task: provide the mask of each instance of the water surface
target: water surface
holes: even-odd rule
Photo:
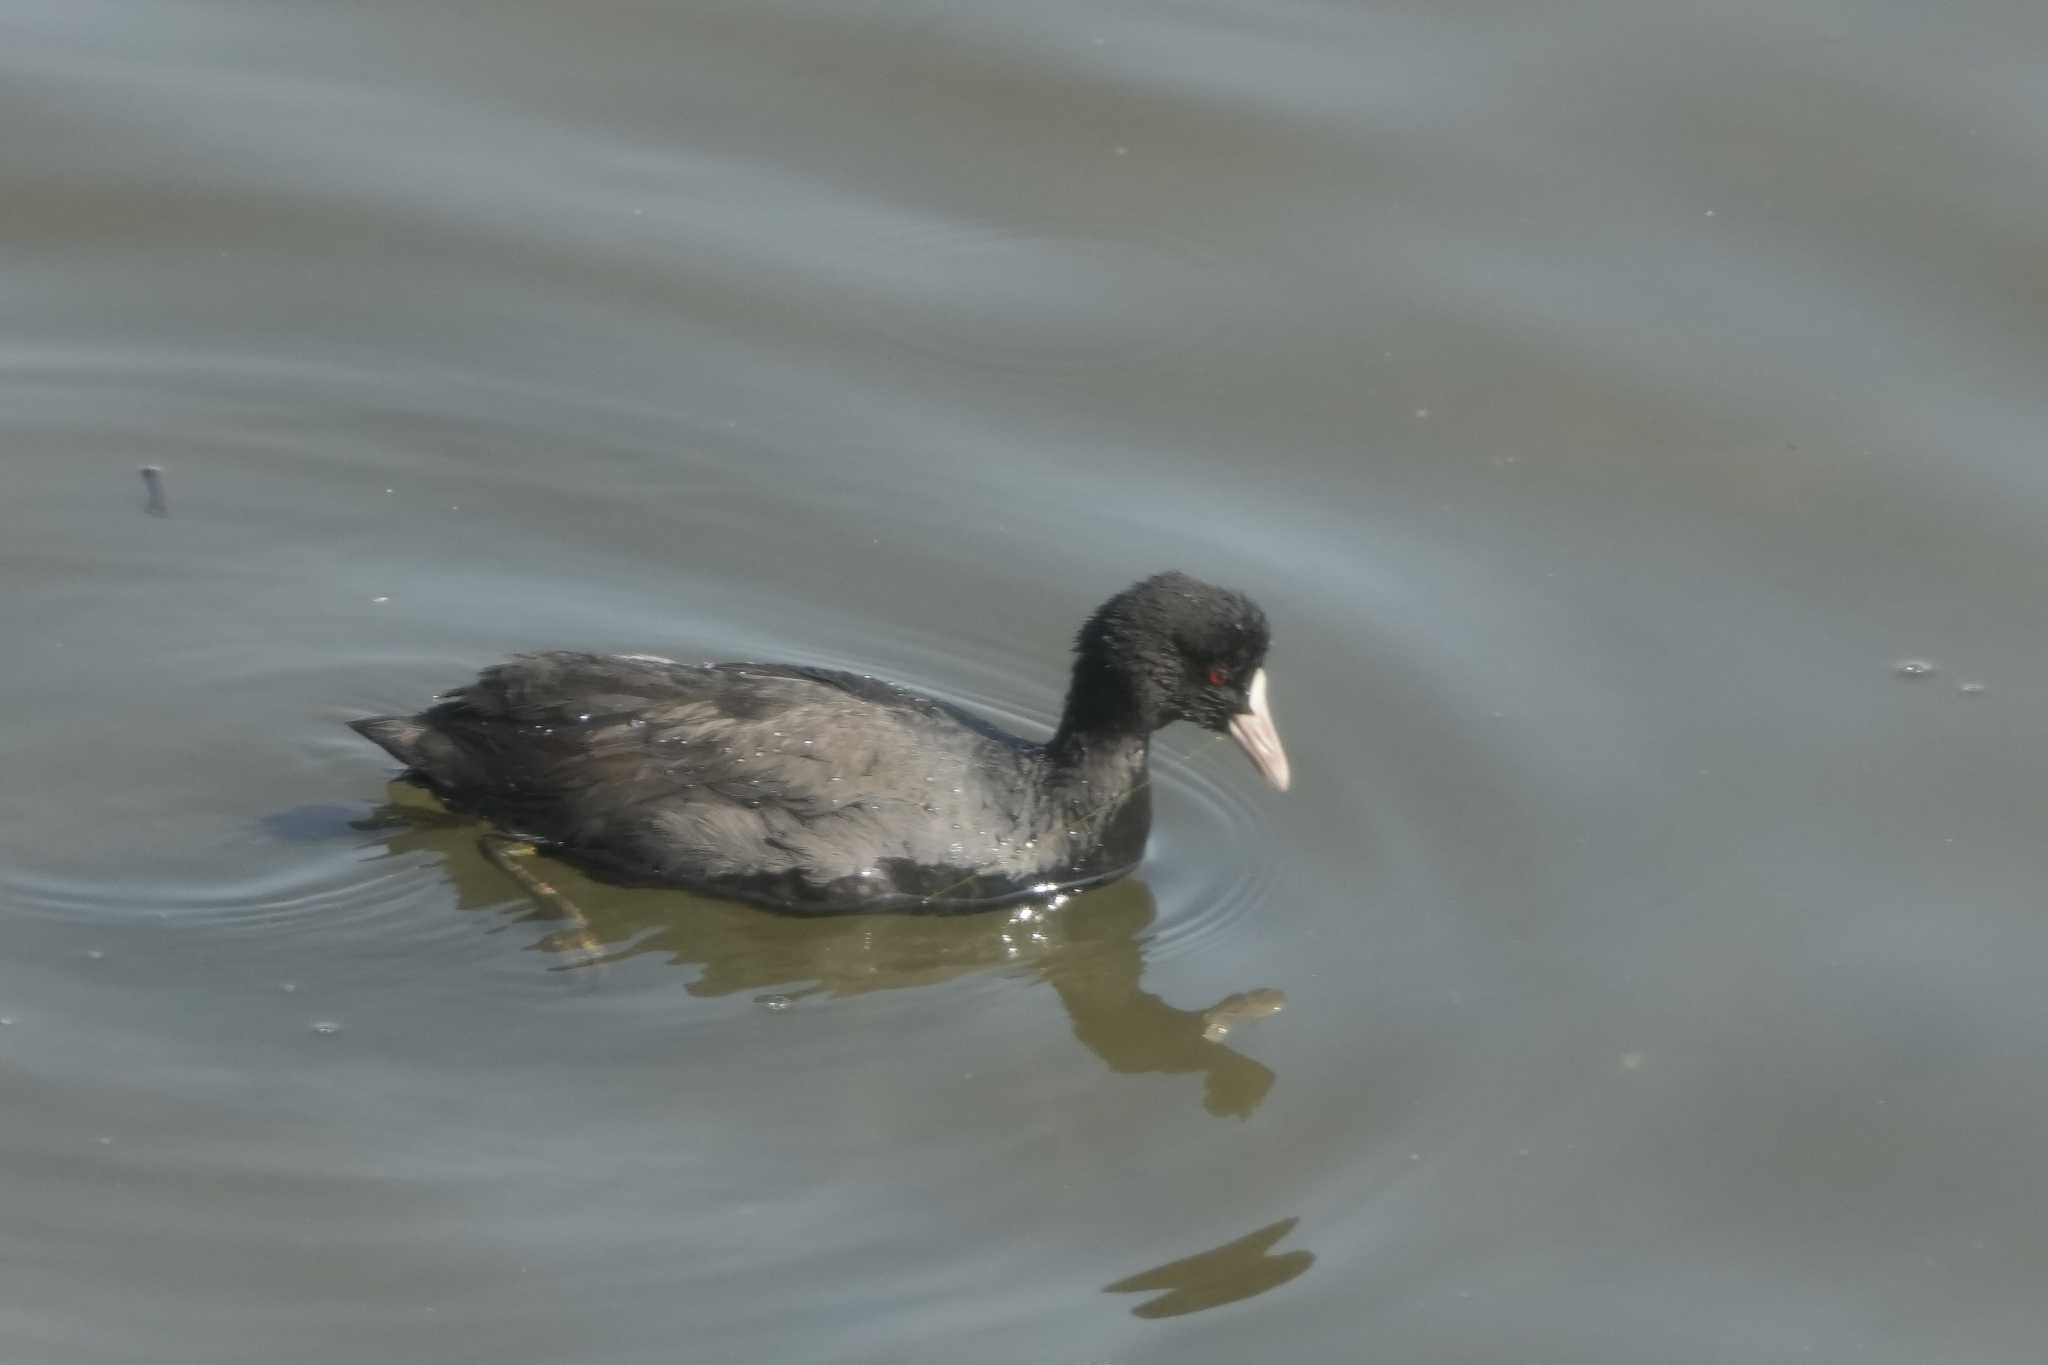
[[[2038,794],[2048,780],[2047,550],[2044,15],[2034,4],[1218,3],[1084,5],[0,0],[0,925],[0,1176],[7,1188],[0,1354],[26,1365],[323,1362],[1242,1362],[2037,1361],[2046,1335],[2048,1040]],[[803,660],[890,675],[1033,732],[1056,716],[1070,632],[1110,590],[1167,566],[1250,590],[1275,618],[1274,702],[1297,772],[1284,799],[1207,735],[1162,738],[1154,848],[1141,878],[1039,915],[815,922],[574,880],[585,921],[551,919],[477,854],[474,827],[390,808],[389,764],[340,722],[416,705],[509,650],[549,646]],[[140,465],[163,468],[165,516],[146,511]]]

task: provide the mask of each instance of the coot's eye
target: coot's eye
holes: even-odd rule
[[[1217,666],[1210,669],[1207,676],[1208,683],[1212,686],[1219,687],[1227,685],[1232,677],[1229,669],[1221,666]]]

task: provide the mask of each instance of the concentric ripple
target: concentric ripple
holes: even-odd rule
[[[865,325],[904,348],[999,370],[1051,372],[1086,370],[1186,350],[1232,316],[1237,279],[1228,262],[1196,242],[1160,230],[1156,224],[1027,234],[983,224],[919,222],[850,235],[832,282],[859,296]]]

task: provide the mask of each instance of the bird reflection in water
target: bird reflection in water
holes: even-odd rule
[[[1160,1296],[1138,1303],[1131,1311],[1138,1317],[1152,1319],[1180,1316],[1244,1300],[1280,1287],[1303,1274],[1315,1260],[1315,1254],[1304,1249],[1271,1256],[1270,1249],[1294,1228],[1299,1219],[1289,1216],[1221,1246],[1144,1271],[1106,1286],[1104,1293],[1156,1293]]]
[[[972,973],[1008,969],[1029,972],[1055,989],[1079,1042],[1120,1074],[1200,1074],[1205,1108],[1216,1116],[1247,1117],[1265,1099],[1276,1078],[1268,1067],[1226,1045],[1232,1026],[1279,1012],[1285,994],[1268,988],[1233,993],[1206,1009],[1182,1010],[1141,989],[1145,933],[1157,915],[1151,892],[1139,880],[1128,879],[1069,898],[1055,909],[1028,904],[963,915],[875,914],[800,918],[672,891],[621,888],[592,880],[566,865],[540,858],[474,820],[446,812],[420,789],[394,782],[391,802],[352,826],[378,835],[392,855],[426,849],[441,855],[462,907],[502,909],[521,890],[531,905],[513,921],[554,924],[533,946],[561,957],[556,970],[590,972],[636,957],[664,954],[670,963],[700,969],[688,988],[695,996],[772,993],[773,1004],[813,995],[842,996],[934,984]]]

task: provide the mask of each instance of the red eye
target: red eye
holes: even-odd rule
[[[1219,666],[1210,668],[1207,678],[1210,685],[1216,687],[1223,687],[1229,683],[1231,676],[1229,669]]]

